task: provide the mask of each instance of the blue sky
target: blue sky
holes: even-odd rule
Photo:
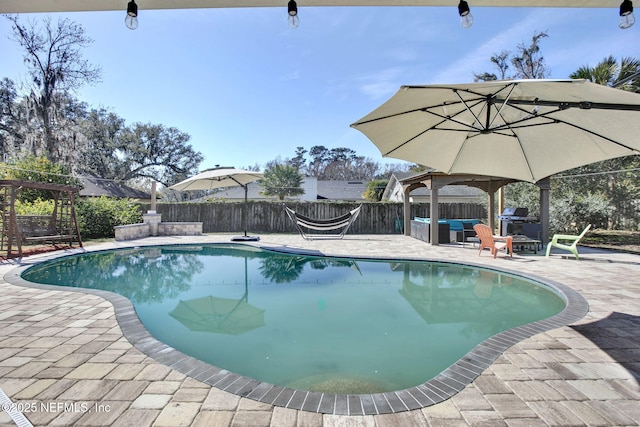
[[[374,144],[349,125],[371,111],[394,94],[401,85],[472,82],[474,72],[495,71],[488,58],[501,50],[513,51],[520,42],[528,45],[534,32],[547,31],[549,35],[540,45],[553,78],[565,78],[583,64],[594,65],[606,57],[640,56],[640,23],[625,31],[617,28],[618,9],[472,8],[475,21],[470,29],[461,29],[456,8],[412,7],[299,7],[300,27],[291,30],[286,21],[286,8],[257,8],[139,11],[139,28],[133,32],[124,26],[124,12],[107,12],[52,14],[53,20],[65,16],[81,24],[94,42],[84,53],[88,60],[102,68],[102,82],[81,89],[76,96],[94,107],[106,107],[125,119],[128,125],[136,122],[162,124],[190,134],[193,147],[205,156],[201,169],[219,165],[241,167],[293,156],[296,146],[346,147],[383,164],[399,162],[381,157]],[[10,38],[10,23],[3,18],[0,22],[0,75],[21,83],[27,78],[18,46]],[[22,15],[22,21],[40,18],[44,15]]]

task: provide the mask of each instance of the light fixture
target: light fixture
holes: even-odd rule
[[[463,28],[468,28],[472,26],[473,22],[473,17],[470,12],[470,9],[468,4],[465,0],[461,0],[458,5],[458,9],[461,20],[460,23]]]
[[[138,14],[138,7],[134,0],[131,0],[127,6],[127,13],[125,19],[125,23],[128,29],[135,30],[138,26],[138,22],[137,18]]]
[[[625,29],[629,28],[635,24],[635,18],[633,12],[633,6],[631,0],[625,0],[620,4],[619,15],[620,15],[619,26],[621,29]]]
[[[289,26],[292,28],[297,28],[299,24],[298,12],[297,7],[295,0],[290,0],[288,3],[288,18]]]

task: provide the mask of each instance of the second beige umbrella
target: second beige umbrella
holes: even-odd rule
[[[263,174],[258,172],[239,169],[228,167],[218,167],[216,168],[208,169],[194,176],[169,187],[169,189],[180,191],[207,190],[219,188],[238,186],[243,187],[245,193],[244,198],[243,217],[242,219],[244,231],[244,235],[235,237],[231,240],[241,240],[245,241],[252,240],[260,240],[255,236],[248,236],[246,228],[247,206],[247,185],[252,182],[262,179]]]

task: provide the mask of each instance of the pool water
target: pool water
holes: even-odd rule
[[[214,365],[264,382],[305,390],[350,394],[373,393],[403,389],[421,384],[436,376],[490,336],[511,328],[553,316],[565,308],[565,300],[547,286],[517,276],[477,267],[435,262],[374,260],[322,257],[284,253],[233,244],[198,246],[165,246],[112,250],[65,257],[31,267],[21,275],[30,282],[113,291],[128,298],[148,331],[159,340],[187,354]]]

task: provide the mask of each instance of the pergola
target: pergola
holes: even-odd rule
[[[55,243],[65,241],[71,246],[75,240],[82,248],[82,246],[75,210],[75,198],[78,192],[77,187],[47,183],[18,180],[0,180],[0,251],[5,252],[7,259],[16,256],[13,252],[14,243],[17,247],[17,256],[22,257],[22,245],[26,243]],[[43,190],[50,192],[54,201],[54,208],[51,215],[18,215],[15,210],[15,203],[20,191]]]
[[[438,224],[439,217],[438,200],[438,190],[446,185],[465,185],[478,188],[488,193],[488,226],[495,230],[495,214],[494,210],[495,200],[495,193],[502,187],[517,180],[498,177],[463,174],[446,174],[435,171],[429,171],[400,180],[404,194],[404,205],[403,209],[405,229],[403,233],[407,236],[411,236],[411,217],[410,194],[415,188],[426,187],[430,190],[430,212],[431,224]],[[546,244],[549,239],[549,196],[550,182],[548,177],[535,183],[540,189],[540,220],[542,228],[541,243]],[[439,232],[430,232],[430,244],[439,245]]]

